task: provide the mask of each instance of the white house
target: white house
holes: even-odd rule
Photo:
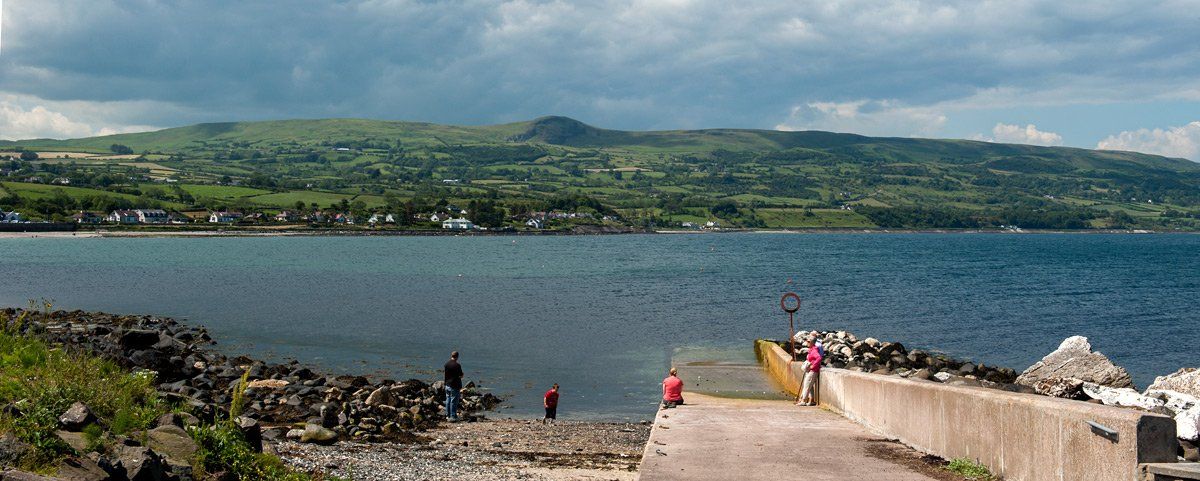
[[[383,221],[383,215],[379,214],[375,213],[377,214],[372,214],[369,218],[367,222],[371,225],[375,225]]]
[[[51,183],[57,185],[70,185],[71,183],[70,179],[65,177],[60,177],[53,179]]]
[[[388,224],[395,224],[396,222],[395,218],[393,214],[387,214],[384,219],[384,222]]]
[[[442,228],[452,230],[470,230],[475,228],[475,225],[469,220],[463,218],[447,219],[442,224]]]
[[[137,217],[139,223],[148,224],[164,224],[169,222],[169,216],[163,209],[138,209],[134,211]]]
[[[213,223],[233,223],[242,218],[242,214],[234,212],[219,211],[210,213],[208,222]]]
[[[0,211],[0,222],[13,223],[20,222],[22,221],[20,212],[6,212]]]
[[[544,222],[542,219],[534,218],[530,218],[525,224],[529,227],[536,229],[544,229]]]
[[[131,210],[115,210],[108,215],[106,219],[109,222],[121,224],[135,224],[140,221],[136,212]]]
[[[705,223],[704,228],[709,229],[716,229],[720,228],[720,224],[718,222],[714,221],[709,221]]]
[[[434,213],[436,214],[431,215],[429,219],[432,222],[438,222],[442,221],[442,218],[438,215],[440,214]]]

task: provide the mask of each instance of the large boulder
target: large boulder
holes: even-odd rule
[[[1058,378],[1069,378],[1113,388],[1133,388],[1131,376],[1125,369],[1115,365],[1101,353],[1092,351],[1087,337],[1074,336],[1064,340],[1056,350],[1028,368],[1017,379],[1017,383],[1034,387],[1039,380]]]
[[[1194,397],[1200,398],[1200,368],[1183,368],[1174,373],[1164,376],[1157,377],[1153,383],[1148,387],[1148,391],[1150,390],[1173,391],[1190,395]]]

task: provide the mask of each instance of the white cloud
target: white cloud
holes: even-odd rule
[[[51,137],[49,138],[74,138],[92,135],[93,129],[88,125],[73,121],[58,112],[51,111],[40,105],[28,110],[9,103],[0,103],[0,137],[10,140]]]
[[[65,139],[151,130],[156,128],[151,126],[114,123],[113,110],[129,110],[133,103],[68,102],[54,102],[32,97],[0,93],[0,140],[19,140],[39,138]]]
[[[1062,136],[1054,132],[1040,131],[1033,123],[1025,126],[997,123],[993,128],[991,138],[985,138],[981,135],[977,135],[975,139],[993,142],[1049,146],[1061,145],[1063,141]]]
[[[1132,131],[1124,131],[1101,140],[1097,145],[1096,149],[1134,151],[1173,157],[1184,158],[1200,162],[1200,121],[1194,121],[1182,126],[1174,127],[1148,129],[1144,128]]]
[[[901,105],[894,100],[860,100],[848,102],[813,102],[793,107],[787,120],[775,126],[776,130],[825,130],[873,135],[930,136],[937,132],[946,122],[946,117],[937,107],[913,107]]]

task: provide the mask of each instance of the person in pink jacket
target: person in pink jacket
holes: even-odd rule
[[[676,368],[671,367],[669,374],[663,381],[663,398],[662,403],[665,408],[672,408],[676,406],[684,404],[682,394],[683,388],[683,384],[682,380],[678,378]]]
[[[799,405],[810,406],[816,405],[813,399],[817,387],[816,382],[823,359],[820,350],[816,347],[814,339],[810,337],[807,342],[808,351],[805,365],[807,369],[804,376]]]

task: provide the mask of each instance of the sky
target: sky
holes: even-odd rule
[[[770,0],[747,2],[669,0],[637,1],[204,0],[0,0],[0,139],[65,138],[148,130],[206,122],[300,118],[350,117],[484,125],[562,114],[600,127],[631,130],[712,128],[813,129],[881,136],[948,138],[1140,151],[1200,161],[1200,0],[1129,1],[991,0],[942,1]]]

